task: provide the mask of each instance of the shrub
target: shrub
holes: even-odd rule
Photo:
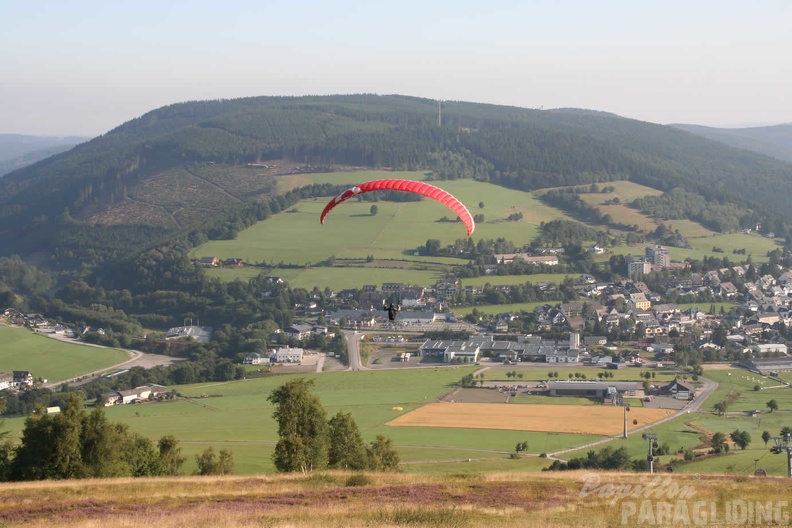
[[[355,474],[348,477],[345,483],[345,486],[350,487],[367,486],[372,484],[372,480],[367,475],[363,474]]]

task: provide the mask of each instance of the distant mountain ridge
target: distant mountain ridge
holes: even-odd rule
[[[89,137],[73,136],[60,137],[52,136],[39,136],[15,134],[0,134],[0,177],[8,173],[72,148],[76,145],[89,140]]]
[[[467,102],[443,101],[441,112],[436,100],[405,96],[351,95],[296,97],[264,97],[179,103],[157,109],[71,149],[0,178],[0,253],[18,254],[60,267],[93,266],[177,237],[203,237],[232,232],[246,204],[257,204],[272,198],[271,175],[299,171],[330,171],[339,166],[428,171],[436,179],[473,178],[521,190],[628,180],[664,191],[680,187],[710,201],[739,204],[782,237],[792,220],[787,197],[792,195],[792,165],[739,149],[674,128],[581,109],[538,110]],[[243,168],[252,163],[275,166],[256,178]]]
[[[697,125],[681,124],[670,125],[676,128],[682,130],[741,149],[750,151],[769,156],[784,161],[792,163],[792,123],[771,126],[743,128],[716,128]]]

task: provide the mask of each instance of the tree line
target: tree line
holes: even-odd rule
[[[19,446],[6,439],[0,446],[0,481],[63,479],[154,476],[179,474],[185,459],[181,454],[179,443],[173,436],[163,436],[155,443],[139,433],[133,432],[124,424],[110,422],[105,415],[103,407],[97,406],[90,413],[86,411],[80,398],[73,394],[66,400],[61,413],[47,414],[41,406],[26,419]],[[0,398],[0,407],[5,402]]]
[[[273,416],[278,425],[279,440],[274,448],[273,459],[276,469],[281,472],[303,472],[326,469],[393,471],[398,469],[400,458],[390,439],[380,435],[367,446],[364,442],[358,426],[351,414],[340,411],[328,420],[326,411],[319,400],[311,391],[315,381],[299,378],[285,383],[271,393],[268,399],[275,407]]]

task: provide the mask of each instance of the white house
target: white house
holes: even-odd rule
[[[12,372],[7,372],[3,373],[0,373],[0,391],[11,389],[13,381],[13,376]]]
[[[257,352],[253,352],[246,355],[243,360],[243,364],[249,364],[253,365],[266,364],[270,363],[270,359],[269,356],[265,356]]]
[[[275,353],[275,361],[278,363],[301,363],[302,361],[304,352],[302,348],[279,348]]]

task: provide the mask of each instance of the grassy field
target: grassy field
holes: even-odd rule
[[[729,312],[731,308],[738,306],[738,303],[730,302],[716,302],[714,303],[685,303],[677,304],[677,306],[680,310],[685,311],[692,308],[697,308],[704,311],[709,313],[712,306],[714,305],[715,313],[720,313],[721,309],[725,312]]]
[[[765,412],[769,410],[766,405],[769,400],[774,399],[778,402],[779,411],[792,411],[792,391],[789,387],[763,388],[758,391],[754,390],[755,386],[765,387],[778,386],[777,382],[749,371],[741,369],[707,371],[705,366],[705,375],[719,383],[719,387],[712,395],[709,400],[712,405],[724,399],[729,393],[739,393],[739,398],[729,406],[728,411],[752,411],[757,410]],[[786,425],[792,426],[792,422]],[[762,418],[766,419],[767,415]]]
[[[537,307],[546,304],[545,302],[532,302],[530,303],[513,303],[497,305],[484,305],[466,306],[454,307],[453,310],[454,314],[460,317],[470,314],[475,309],[483,314],[490,315],[495,315],[505,313],[518,313],[522,311],[531,312]]]
[[[580,198],[589,205],[594,207],[604,214],[610,215],[614,223],[629,226],[637,226],[639,232],[647,233],[655,230],[659,223],[654,219],[630,207],[627,202],[622,201],[618,204],[607,204],[606,201],[612,199],[617,196],[617,193],[588,193],[586,194],[581,194]]]
[[[370,255],[376,258],[411,262],[412,269],[401,273],[386,268],[366,267],[366,274],[371,276],[369,283],[394,282],[423,283],[435,281],[435,274],[420,267],[431,268],[436,265],[465,264],[463,260],[413,255],[429,239],[439,239],[444,246],[467,236],[460,222],[439,222],[442,217],[455,218],[454,214],[444,206],[432,200],[404,203],[378,202],[378,215],[370,215],[371,202],[346,201],[329,215],[324,225],[319,225],[319,215],[328,200],[323,197],[300,202],[287,212],[283,212],[240,233],[235,240],[210,241],[192,251],[193,258],[210,255],[223,259],[232,257],[244,259],[249,265],[268,265],[291,264],[304,269],[279,268],[276,273],[292,284],[303,287],[328,286],[338,289],[360,285],[352,281],[359,272],[359,268],[344,268],[347,259],[364,259]],[[474,238],[504,238],[520,246],[527,244],[536,237],[539,223],[566,216],[562,212],[544,205],[531,194],[470,180],[442,182],[444,188],[469,205],[473,214],[484,214],[485,222],[478,222]],[[402,177],[423,178],[423,173],[396,173],[369,172],[287,176],[279,179],[278,188],[288,188],[292,179],[296,177],[301,184],[329,181],[351,183],[373,178]],[[209,270],[210,274],[228,280],[255,276],[259,272],[245,268],[238,270]],[[515,212],[523,213],[522,222],[505,221],[506,217]],[[337,258],[335,267],[317,267],[331,257]],[[481,201],[484,205],[483,210],[477,206]]]
[[[736,262],[745,260],[749,254],[754,262],[764,262],[768,260],[767,253],[780,248],[781,241],[768,239],[756,234],[751,234],[731,233],[733,234],[716,235],[687,239],[692,248],[683,248],[669,247],[672,261],[681,262],[688,258],[700,260],[705,256],[722,256]],[[610,248],[611,254],[632,255],[644,255],[645,244],[640,244],[633,246],[623,246]],[[746,255],[735,255],[732,251],[736,249],[746,249]],[[724,253],[716,253],[712,251],[713,247],[721,248]]]
[[[195,250],[194,255],[214,255],[220,258],[239,257],[250,263],[277,263],[312,264],[323,261],[332,255],[341,258],[361,258],[371,254],[378,258],[407,258],[430,238],[441,240],[441,244],[451,244],[455,239],[467,237],[460,222],[439,222],[442,217],[454,217],[453,213],[440,203],[428,199],[418,202],[378,202],[378,215],[370,215],[371,202],[346,201],[328,216],[324,225],[319,225],[319,215],[328,200],[324,198],[301,201],[288,211],[277,215],[240,233],[236,240],[208,242]],[[485,214],[485,221],[477,225],[475,238],[493,238],[503,237],[519,245],[529,243],[536,235],[536,227],[540,222],[564,216],[556,210],[544,206],[530,194],[470,180],[460,180],[451,182],[443,182],[443,187],[465,203],[485,203],[484,209],[471,209],[474,214]],[[504,219],[513,212],[523,212],[524,217],[522,222],[508,222]]]
[[[580,274],[566,274],[556,273],[552,274],[547,273],[543,274],[521,275],[488,275],[461,279],[462,286],[470,285],[483,286],[487,284],[494,285],[522,285],[528,282],[534,285],[540,282],[550,282],[558,284],[563,282],[567,278],[577,278]]]
[[[372,441],[379,433],[390,437],[403,455],[406,471],[413,473],[504,471],[536,471],[549,464],[550,460],[534,456],[569,449],[562,457],[584,456],[591,448],[573,449],[600,438],[590,426],[583,435],[546,429],[552,420],[540,420],[541,427],[527,427],[523,430],[493,429],[497,424],[487,405],[483,405],[485,429],[471,427],[438,427],[439,422],[410,427],[393,427],[392,421],[423,407],[451,389],[461,377],[479,367],[467,367],[369,371],[277,376],[232,382],[175,387],[184,398],[175,402],[107,408],[108,419],[123,423],[154,440],[170,433],[178,438],[188,459],[184,470],[189,473],[196,469],[194,457],[209,446],[233,451],[238,474],[258,474],[274,472],[271,455],[278,437],[268,394],[293,376],[315,379],[314,393],[319,397],[330,417],[339,411],[352,413],[366,441]],[[733,454],[734,459],[708,459],[687,464],[679,471],[735,471],[744,475],[750,457],[759,458],[768,453],[760,438],[764,429],[776,436],[784,425],[792,425],[792,391],[781,389],[752,390],[754,381],[743,378],[747,371],[731,369],[705,372],[723,385],[703,407],[704,411],[731,391],[739,390],[742,395],[723,418],[707,412],[685,415],[649,429],[674,450],[694,448],[702,446],[702,431],[729,433],[735,429],[749,431],[753,441],[746,453]],[[492,406],[493,413],[499,407],[530,412],[545,406],[558,409],[558,417],[581,402],[574,398],[560,398],[516,397],[513,405]],[[596,368],[543,366],[539,368],[513,368],[524,376],[516,382],[546,380],[548,372],[557,370],[560,379],[566,379],[569,373],[586,372],[589,379],[596,379]],[[626,446],[632,458],[642,458],[648,446],[635,433],[626,440],[615,440],[607,445],[614,447]],[[530,461],[507,460],[516,443],[528,441]],[[751,418],[743,409],[766,409],[763,403],[772,398],[778,401],[781,410]],[[485,381],[515,382],[501,369],[491,369],[485,372]],[[644,369],[622,369],[614,372],[616,381],[635,380]],[[23,418],[6,419],[5,429],[17,437],[23,426]],[[784,466],[774,458],[766,458],[765,470],[778,474]],[[674,372],[657,369],[656,382],[662,383],[673,378]],[[663,455],[657,464],[664,464],[680,455]],[[584,409],[601,410],[586,400]],[[646,409],[635,403],[635,413]],[[451,408],[462,404],[442,404]],[[468,412],[463,420],[472,420]]]
[[[0,342],[3,343],[0,355],[0,372],[15,370],[26,370],[31,372],[35,378],[42,378],[52,382],[63,381],[85,373],[91,372],[123,362],[129,358],[126,352],[121,350],[95,347],[65,342],[32,332],[26,328],[12,327],[0,325]]]
[[[718,235],[707,237],[689,239],[690,245],[697,254],[721,255],[712,251],[714,246],[723,250],[723,255],[732,260],[744,259],[747,255],[751,255],[754,261],[766,261],[768,252],[782,248],[782,240],[772,240],[755,233],[753,234],[731,233],[733,234]],[[746,249],[746,255],[735,255],[732,251]],[[680,255],[685,255],[684,250],[680,250]]]
[[[351,413],[357,422],[366,441],[372,441],[380,433],[392,438],[395,445],[409,454],[406,460],[415,464],[410,471],[419,471],[424,467],[432,469],[436,460],[455,460],[461,464],[469,458],[505,457],[519,441],[528,441],[531,452],[537,453],[575,446],[601,437],[589,434],[570,434],[550,432],[455,429],[436,427],[393,427],[386,424],[396,417],[433,401],[473,368],[445,368],[325,373],[305,376],[316,380],[314,393],[319,396],[330,417],[339,411]],[[130,428],[155,440],[164,435],[172,434],[179,439],[188,458],[185,471],[192,472],[195,468],[194,456],[210,445],[216,449],[230,449],[234,454],[237,474],[250,474],[272,472],[271,454],[278,437],[272,414],[273,408],[267,400],[269,393],[293,376],[275,376],[229,383],[177,387],[178,392],[188,398],[169,403],[113,407],[107,409],[108,419],[128,424]],[[5,426],[17,436],[23,425],[23,419],[8,419]],[[402,407],[403,411],[394,411],[392,407]]]

